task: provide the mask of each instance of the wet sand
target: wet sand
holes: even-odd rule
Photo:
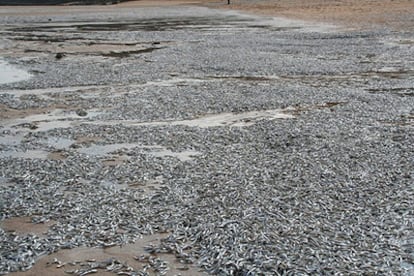
[[[83,247],[71,249],[65,249],[49,255],[41,257],[29,271],[11,273],[7,275],[20,276],[27,276],[52,275],[56,276],[77,275],[78,271],[88,266],[94,267],[104,263],[106,265],[100,268],[95,268],[96,272],[90,273],[97,275],[115,275],[117,274],[105,268],[111,264],[116,265],[124,265],[126,269],[123,272],[128,273],[128,267],[139,270],[146,266],[148,262],[148,258],[159,258],[166,262],[169,268],[168,275],[180,275],[184,276],[199,275],[203,275],[197,268],[191,265],[181,263],[171,254],[149,254],[145,252],[144,247],[153,244],[158,244],[162,238],[166,238],[169,234],[155,234],[153,235],[145,236],[134,243],[126,244],[122,246],[117,246],[101,248],[95,248]],[[151,275],[159,275],[156,271],[149,269],[147,272]]]
[[[55,222],[53,221],[49,221],[41,223],[33,223],[31,217],[13,217],[0,222],[0,227],[7,232],[17,233],[15,234],[20,235],[34,234],[42,237],[47,231]]]

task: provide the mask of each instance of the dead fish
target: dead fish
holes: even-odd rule
[[[83,272],[78,275],[79,276],[84,276],[90,274],[96,273],[99,271],[96,269],[90,269],[92,270],[88,270]]]

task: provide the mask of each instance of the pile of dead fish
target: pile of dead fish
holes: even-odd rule
[[[166,262],[159,258],[149,255],[143,255],[135,257],[136,260],[141,263],[145,263],[142,269],[138,271],[126,263],[121,261],[114,258],[110,258],[106,260],[100,261],[95,260],[97,259],[89,259],[85,261],[73,261],[65,263],[55,258],[52,262],[51,262],[46,265],[52,265],[59,269],[64,268],[64,272],[69,275],[84,276],[90,274],[98,273],[102,271],[110,272],[116,275],[143,276],[154,274],[159,275],[166,275],[168,268]]]
[[[131,174],[156,170],[162,177],[162,186],[150,191],[105,185],[99,176],[104,168],[99,157],[87,157],[69,149],[67,159],[58,161],[11,158],[0,159],[3,174],[11,185],[1,191],[3,219],[14,216],[32,216],[35,223],[47,219],[57,221],[42,239],[34,235],[22,236],[1,232],[1,273],[29,269],[37,257],[57,250],[85,246],[114,246],[132,242],[142,236],[166,231],[171,234],[159,244],[145,249],[151,254],[170,253],[183,263],[194,264],[211,274],[241,275],[298,273],[307,274],[330,272],[338,272],[359,274],[368,272],[401,273],[412,257],[410,234],[412,221],[405,221],[412,211],[412,200],[405,191],[390,187],[387,183],[379,181],[359,186],[337,174],[338,182],[332,182],[332,166],[345,166],[351,156],[345,153],[335,165],[326,163],[321,175],[309,172],[316,161],[303,153],[294,153],[302,143],[291,134],[264,138],[269,143],[280,145],[291,143],[293,147],[289,154],[279,153],[279,157],[267,150],[263,138],[244,133],[245,145],[222,146],[216,145],[208,152],[196,157],[194,161],[182,162],[173,157],[157,158],[127,150],[130,158],[127,164],[115,166],[105,177],[109,178],[118,170]],[[71,273],[82,276],[108,264],[92,262],[79,269],[68,269]],[[134,272],[118,263],[112,263],[107,266],[118,268],[114,272]],[[163,272],[164,265],[155,259],[148,262]],[[214,139],[214,130],[200,130],[209,139]],[[114,134],[132,137],[127,127]],[[111,179],[129,182],[137,180],[117,176]],[[28,174],[18,177],[12,177],[16,170]],[[179,129],[172,130],[177,138],[184,134]],[[229,136],[238,135],[239,130],[228,131]],[[256,129],[267,127],[265,123],[257,125]],[[307,148],[318,154],[310,144]],[[381,175],[385,180],[394,176]],[[138,181],[146,181],[143,174]]]
[[[409,44],[397,46],[383,40],[387,35],[396,40],[404,38],[380,31],[336,33],[292,32],[261,26],[255,20],[203,9],[180,7],[176,9],[135,9],[124,15],[121,10],[103,15],[88,13],[55,16],[57,23],[49,23],[47,17],[1,17],[0,31],[23,50],[16,57],[30,55],[24,64],[38,74],[27,82],[13,84],[0,91],[0,105],[12,116],[30,118],[30,114],[46,115],[32,124],[19,121],[0,125],[0,222],[15,217],[30,217],[33,223],[54,222],[43,234],[10,233],[0,229],[0,274],[30,269],[39,257],[65,249],[119,246],[135,242],[143,236],[167,232],[166,238],[144,248],[151,257],[136,258],[145,266],[139,271],[117,259],[60,263],[58,259],[53,264],[74,275],[85,275],[107,271],[122,275],[168,274],[168,264],[162,260],[162,254],[173,254],[182,266],[194,266],[211,275],[402,275],[414,272],[414,158],[413,97],[398,90],[412,88],[412,49]],[[101,42],[105,47],[131,42],[137,44],[161,41],[169,45],[156,51],[121,57],[70,53],[57,61],[54,53],[37,51],[47,43],[33,41],[44,34],[48,44],[89,47]],[[294,115],[284,119],[240,116],[243,124],[206,126],[172,124],[178,120],[201,119],[233,112],[242,115],[289,108]],[[151,148],[165,149],[174,155],[151,155]],[[178,158],[178,154],[186,151],[198,153],[185,160]],[[390,87],[386,92],[366,89]],[[57,44],[49,41],[57,36],[62,39]],[[103,151],[91,154],[93,146]],[[129,145],[105,151],[115,145]]]

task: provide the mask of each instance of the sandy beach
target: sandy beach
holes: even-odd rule
[[[323,0],[233,1],[230,6],[223,1],[179,0],[175,1],[130,1],[116,5],[94,6],[1,6],[0,11],[0,275],[262,275],[382,274],[412,275],[414,268],[414,158],[414,32],[413,1],[401,0],[387,1]]]

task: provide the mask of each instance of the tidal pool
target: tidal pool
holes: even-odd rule
[[[23,70],[9,64],[5,61],[1,59],[0,60],[0,84],[3,84],[17,82],[27,80],[31,77],[31,74]]]

